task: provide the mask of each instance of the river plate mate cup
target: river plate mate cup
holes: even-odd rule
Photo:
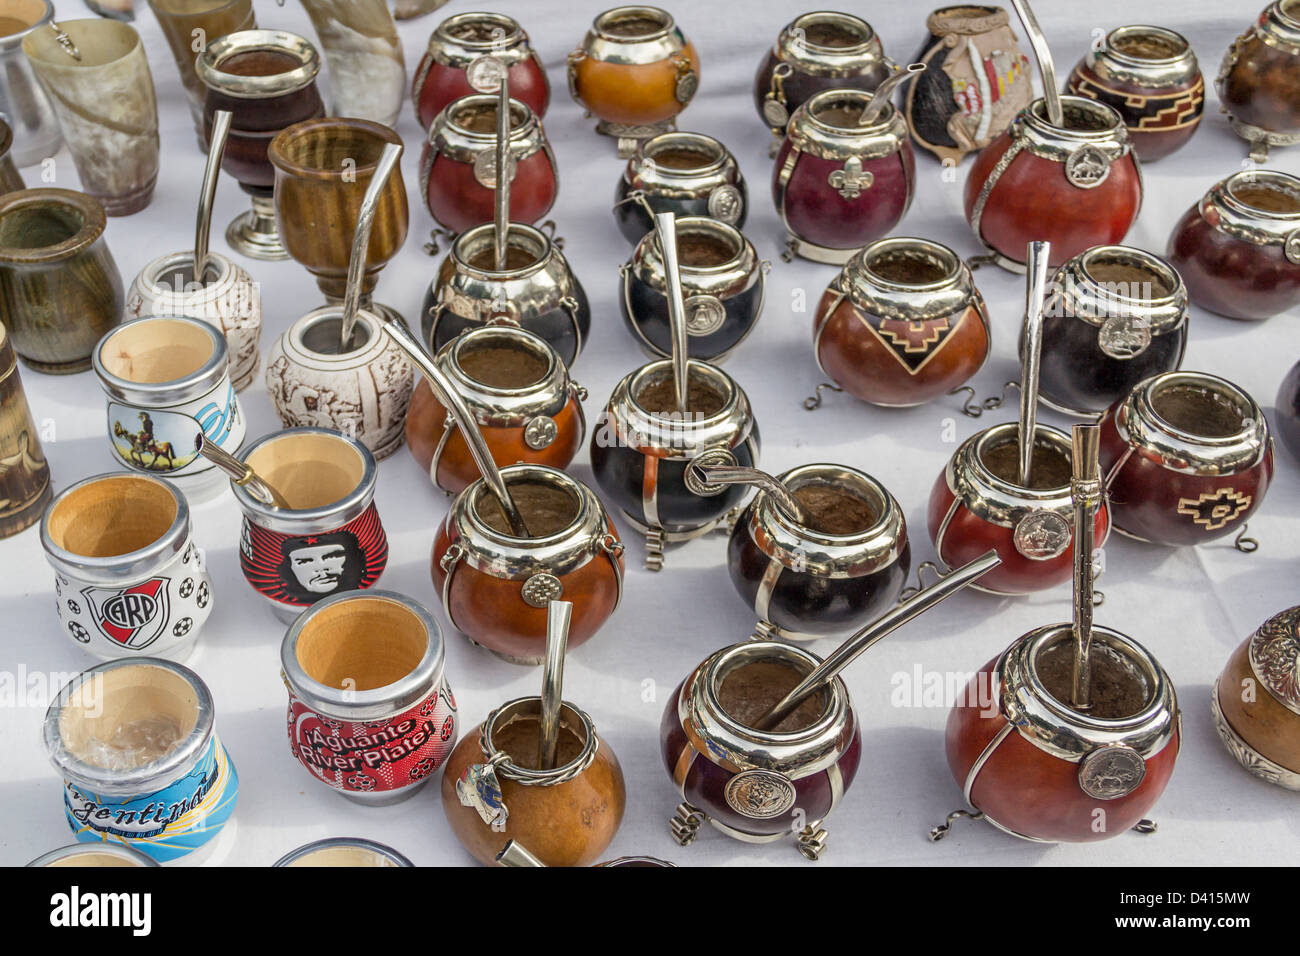
[[[1071,527],[1070,464],[1070,438],[1061,431],[1039,423],[1035,428],[1033,466],[1028,487],[1019,484],[1017,422],[1008,422],[980,431],[961,444],[933,486],[927,512],[927,526],[941,568],[957,567],[994,548],[1003,563],[985,574],[971,588],[1004,595],[1025,594],[1054,587],[1071,580],[1074,544]],[[1110,526],[1110,513],[1104,494],[1094,522],[1097,547],[1104,545]]]
[[[405,856],[387,845],[359,838],[327,838],[306,844],[291,851],[272,864],[273,867],[349,867],[414,867],[413,863]]]
[[[990,349],[991,333],[987,309],[965,262],[950,248],[924,238],[894,237],[874,241],[853,256],[824,293],[815,317],[814,354],[821,370],[839,386],[861,400],[884,406],[911,406],[937,399],[969,380],[983,365]]]
[[[758,730],[751,726],[820,663],[821,659],[799,647],[772,641],[751,641],[722,648],[703,661],[671,695],[660,728],[661,751],[665,766],[684,802],[671,822],[675,840],[682,846],[690,844],[705,821],[726,835],[747,843],[767,843],[792,838],[803,857],[815,861],[825,847],[827,832],[820,825],[841,800],[857,774],[861,757],[861,733],[847,688],[839,677],[809,698],[772,730]]]
[[[735,158],[720,141],[700,133],[669,131],[640,141],[617,185],[613,212],[620,230],[630,241],[637,243],[654,228],[654,214],[673,211],[680,219],[692,216],[707,216],[740,229],[744,226],[748,210],[748,189]]]
[[[328,596],[372,587],[384,571],[388,556],[388,541],[373,500],[378,471],[373,456],[362,443],[338,432],[322,428],[302,427],[275,432],[253,441],[244,457],[245,462],[289,503],[287,508],[272,507],[232,480],[230,484],[244,517],[240,535],[240,566],[248,583],[267,600],[281,620],[292,621],[305,608]]]
[[[104,336],[93,354],[94,369],[107,398],[107,437],[116,463],[134,472],[161,476],[174,483],[193,501],[209,499],[219,493],[227,481],[224,475],[197,451],[200,438],[231,454],[237,453],[246,435],[246,421],[228,373],[228,347],[223,333],[212,325],[195,318],[150,316],[130,321]]]
[[[689,216],[676,220],[679,272],[685,304],[688,354],[694,358],[721,363],[752,331],[762,314],[770,261],[760,259],[752,244],[737,228],[707,216]],[[622,313],[626,324],[647,353],[660,357],[671,356],[672,342],[667,276],[657,234],[651,231],[641,239],[630,260],[619,268],[622,279]]]
[[[1227,114],[1235,132],[1250,144],[1252,161],[1266,162],[1270,146],[1286,146],[1300,142],[1300,0],[1276,0],[1261,12],[1249,29],[1234,40],[1224,56],[1216,82],[1223,110]]]
[[[471,328],[447,344],[434,359],[454,385],[471,412],[496,464],[501,467],[520,462],[542,464],[564,470],[582,446],[586,425],[581,403],[587,391],[569,377],[565,364],[544,340],[521,328],[504,325]],[[423,378],[417,384],[406,419],[407,446],[435,486],[453,495],[479,479],[479,471],[463,435],[459,433],[454,419]]]
[[[690,103],[698,88],[700,67],[698,54],[667,11],[652,6],[620,6],[598,14],[581,45],[568,56],[567,73],[570,96],[598,121],[597,132],[617,139],[619,156],[627,158],[635,150],[637,141],[674,128],[676,116]]]
[[[495,220],[495,192],[498,94],[475,94],[450,102],[434,120],[422,152],[419,180],[421,195],[433,219],[454,235]],[[540,222],[554,205],[558,189],[558,171],[554,153],[539,119],[525,103],[512,97],[510,104],[509,162],[509,221],[530,224]]]
[[[455,239],[424,299],[421,323],[422,338],[430,352],[437,353],[465,330],[491,324],[518,325],[547,341],[571,370],[590,332],[591,310],[585,291],[561,251],[562,240],[530,225],[511,222],[506,239],[506,268],[498,271],[494,259],[495,225],[490,222],[463,232]]]
[[[812,639],[854,631],[896,603],[910,570],[910,547],[901,505],[876,479],[854,468],[831,464],[809,464],[777,476],[801,506],[807,522],[798,523],[761,490],[743,510],[731,534],[728,550],[728,567],[733,585],[757,617],[756,634],[771,638]]]
[[[1114,529],[1134,538],[1168,546],[1195,545],[1240,532],[1262,502],[1274,472],[1273,444],[1265,414],[1252,398],[1234,384],[1203,372],[1169,372],[1147,379],[1111,407],[1101,418],[1101,463],[1110,499]]]
[[[982,149],[1006,129],[1017,113],[1031,102],[1033,89],[1028,59],[1021,50],[1005,9],[994,6],[965,4],[937,9],[927,16],[925,26],[929,34],[913,61],[926,64],[927,70],[908,82],[902,108],[915,144],[933,153],[946,165],[956,166],[967,153]]]
[[[541,697],[524,697],[504,703],[462,738],[447,763],[441,784],[442,807],[449,825],[468,853],[483,865],[492,865],[507,843],[517,840],[544,866],[588,866],[599,860],[619,829],[626,803],[626,789],[619,761],[609,744],[599,736],[589,715],[567,700],[560,705],[557,755],[553,769],[540,769],[539,750]]]
[[[599,497],[584,484],[562,471],[539,464],[515,464],[499,470],[528,529],[529,537],[513,535],[498,503],[483,480],[477,480],[458,495],[438,529],[431,559],[432,580],[451,623],[472,642],[513,663],[535,665],[543,662],[547,629],[547,605],[553,600],[571,601],[574,605],[568,643],[570,650],[591,638],[615,611],[622,597],[624,571],[623,547]]]
[[[1159,159],[1184,146],[1198,127],[1203,113],[1205,85],[1195,54],[1184,36],[1159,26],[1123,26],[1108,32],[1099,45],[1094,44],[1070,74],[1066,86],[1068,93],[1102,101],[1117,111],[1123,119],[1139,160],[1144,163]]]
[[[1045,99],[1036,99],[1015,118],[1010,127],[978,154],[965,183],[964,206],[967,221],[1001,267],[1022,273],[1024,251],[1029,240],[1049,241],[1051,248],[1050,266],[1056,267],[1092,246],[1121,243],[1142,207],[1143,185],[1139,164],[1121,116],[1104,103],[1077,96],[1062,96],[1063,125],[1051,124]]]
[[[216,837],[233,813],[239,790],[235,765],[214,732],[215,713],[211,693],[196,673],[181,665],[149,657],[102,663],[82,673],[65,686],[45,715],[43,731],[45,751],[64,781],[64,808],[70,826],[78,842],[124,844],[160,862],[172,861],[200,848]]]
[[[1261,320],[1300,306],[1300,178],[1279,171],[1253,168],[1233,174],[1212,187],[1175,225],[1166,251],[1171,264],[1182,274],[1194,303],[1217,314],[1236,319]]]
[[[290,748],[297,760],[316,778],[355,802],[373,806],[395,803],[412,796],[439,769],[457,741],[457,709],[444,673],[445,650],[440,629],[425,607],[393,591],[340,592],[323,599],[297,617],[281,645],[281,666],[289,697],[287,721]]]
[[[760,64],[754,83],[754,102],[761,118],[772,131],[778,145],[794,112],[814,94],[831,88],[873,91],[893,70],[893,63],[885,55],[879,37],[867,22],[848,13],[817,11],[800,15],[784,27]]]
[[[415,72],[411,93],[417,119],[426,131],[446,105],[459,98],[477,93],[492,93],[498,90],[502,71],[507,75],[511,96],[526,104],[539,119],[545,115],[550,100],[550,86],[541,59],[532,48],[527,34],[514,18],[499,13],[469,12],[447,17],[432,31],[426,51]]]
[[[106,659],[143,657],[181,659],[188,657],[212,609],[213,591],[202,553],[192,539],[190,508],[185,495],[159,477],[116,472],[84,479],[61,492],[48,507],[41,523],[41,543],[55,576],[55,598],[59,622],[64,633],[90,654]]]
[[[1052,279],[1045,302],[1040,355],[1039,396],[1044,403],[1079,418],[1095,418],[1145,378],[1181,367],[1186,343],[1189,310],[1187,289],[1177,271],[1159,257],[1131,246],[1101,246],[1090,249],[1066,262]]]
[[[1072,633],[1069,623],[1038,628],[1016,640],[1007,650],[976,673],[948,717],[945,745],[949,767],[974,815],[1013,835],[1037,842],[1091,842],[1111,838],[1134,828],[1151,833],[1155,825],[1144,819],[1166,787],[1180,748],[1181,715],[1169,676],[1147,650],[1127,636],[1102,626],[1092,627],[1092,659],[1094,695],[1087,711],[1071,706]],[[936,840],[946,832],[946,824],[931,833]]]
[[[260,287],[242,267],[223,254],[209,250],[203,282],[194,282],[193,252],[180,251],[163,255],[149,262],[134,279],[126,296],[125,316],[128,320],[150,315],[177,315],[200,319],[220,329],[226,339],[229,359],[229,374],[236,391],[242,391],[254,378],[260,362],[259,344],[263,318]]]
[[[1300,607],[1291,607],[1273,616],[1233,652],[1213,689],[1211,707],[1216,729],[1230,754],[1251,774],[1287,789],[1300,791]]]
[[[794,113],[775,160],[772,188],[775,205],[787,232],[785,260],[796,255],[819,262],[842,265],[862,246],[891,232],[909,208],[915,188],[915,160],[905,121],[893,105],[887,102],[867,125],[860,120],[873,95],[859,90],[831,89],[814,95]]]
[[[687,468],[694,459],[709,464],[756,467],[759,453],[759,435],[747,395],[731,377],[716,367],[697,360],[688,361],[688,404],[686,413],[676,412],[672,360],[658,360],[631,372],[616,387],[593,433],[590,448],[594,476],[603,493],[646,538],[646,568],[654,571],[662,568],[665,544],[688,540],[711,531],[746,497],[745,485],[708,486],[687,480]]]
[[[280,260],[289,258],[277,232],[273,199],[275,171],[267,155],[269,144],[280,131],[301,121],[325,116],[325,108],[316,85],[321,58],[310,42],[297,34],[272,30],[244,30],[210,41],[196,59],[196,71],[206,90],[204,105],[204,139],[210,139],[214,114],[218,109],[233,112],[233,119],[221,166],[250,197],[252,208],[229,223],[226,239],[235,251],[255,259]]]

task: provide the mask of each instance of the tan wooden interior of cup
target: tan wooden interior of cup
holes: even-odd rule
[[[387,857],[363,847],[353,847],[339,846],[319,849],[303,855],[288,863],[286,867],[397,867],[395,863]]]
[[[321,684],[338,689],[365,691],[389,686],[405,677],[419,665],[428,647],[428,635],[422,620],[401,604],[379,597],[358,597],[329,605],[312,615],[299,634],[296,649],[297,660],[309,677]]]
[[[471,102],[451,109],[450,124],[471,133],[488,134],[495,134],[497,129],[497,104],[493,102]],[[512,102],[510,109],[510,127],[512,132],[523,125],[527,117],[525,109],[521,104]]]
[[[84,682],[72,693],[60,716],[59,727],[62,743],[66,750],[83,762],[95,766],[104,766],[97,755],[104,750],[103,743],[113,741],[120,729],[138,722],[157,720],[173,723],[179,729],[172,749],[182,743],[193,731],[199,718],[199,704],[194,690],[186,680],[171,670],[147,664],[137,664],[108,670]]]
[[[167,488],[158,482],[135,476],[123,475],[101,479],[73,491],[61,498],[50,513],[48,528],[52,542],[64,551],[84,557],[99,558],[122,555],[143,549],[159,539],[171,528],[177,516],[177,502]]]
[[[20,32],[33,26],[43,18],[46,12],[46,5],[40,0],[0,0],[0,36],[5,36]]]
[[[213,356],[214,344],[211,336],[202,328],[187,322],[166,319],[131,322],[109,337],[101,347],[100,358],[106,370],[119,378],[138,384],[150,384],[177,381],[201,369]]]
[[[293,511],[324,507],[339,501],[357,489],[364,475],[365,467],[361,454],[347,441],[327,435],[313,434],[292,434],[273,439],[256,448],[246,459],[248,465],[283,496]]]

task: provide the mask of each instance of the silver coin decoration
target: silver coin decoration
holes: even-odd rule
[[[1152,338],[1149,322],[1139,317],[1115,315],[1105,319],[1099,331],[1098,342],[1100,349],[1108,356],[1121,360],[1130,359],[1142,353],[1150,345]]]
[[[1104,153],[1097,147],[1090,145],[1084,145],[1073,151],[1066,160],[1065,169],[1067,179],[1077,187],[1085,189],[1095,188],[1107,179],[1110,171],[1110,165]]]
[[[709,215],[713,218],[734,226],[740,218],[743,204],[741,194],[736,186],[729,184],[723,184],[712,190],[708,198],[707,207]]]
[[[1048,560],[1058,557],[1069,548],[1072,536],[1070,524],[1064,517],[1054,511],[1038,510],[1026,514],[1016,525],[1013,535],[1014,545],[1019,553],[1032,560]]]
[[[681,103],[686,104],[692,99],[698,88],[698,76],[693,69],[679,75],[675,90],[676,99]]]
[[[726,318],[725,306],[716,297],[708,295],[697,295],[686,298],[685,305],[687,316],[687,331],[689,335],[698,337],[714,333],[722,326]]]
[[[764,101],[762,109],[763,118],[773,127],[784,128],[789,122],[789,111],[783,102],[774,98],[769,98]]]
[[[1287,236],[1284,246],[1284,254],[1289,261],[1296,264],[1300,264],[1300,229],[1297,229]]]
[[[793,807],[796,797],[794,783],[782,774],[765,770],[750,770],[738,774],[727,783],[724,793],[728,806],[744,816],[756,819],[768,819],[785,814]]]
[[[479,93],[495,93],[500,89],[501,81],[507,74],[508,69],[502,60],[493,56],[480,56],[471,62],[466,69],[466,79],[470,86]]]
[[[476,181],[486,188],[495,189],[497,181],[495,150],[489,149],[479,153],[473,163],[473,174]],[[517,173],[517,159],[510,153],[507,162],[507,176],[509,181],[513,182]]]
[[[1126,796],[1134,791],[1141,785],[1146,771],[1144,758],[1136,750],[1124,745],[1112,745],[1098,748],[1089,753],[1082,761],[1079,768],[1079,783],[1082,790],[1091,797],[1102,800],[1112,800]]]

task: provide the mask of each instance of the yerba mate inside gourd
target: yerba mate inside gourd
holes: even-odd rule
[[[807,675],[807,670],[800,670],[789,662],[778,660],[758,660],[742,664],[729,671],[722,679],[717,692],[719,705],[729,718],[746,727],[751,727],[777,704]],[[829,706],[826,691],[819,691],[801,703],[798,708],[769,731],[777,733],[791,733],[803,730],[817,722]]]
[[[1113,49],[1120,53],[1136,59],[1157,61],[1171,59],[1182,55],[1186,50],[1186,44],[1178,42],[1174,37],[1169,37],[1159,34],[1133,32],[1111,38],[1110,44]]]
[[[675,386],[670,372],[665,370],[650,377],[643,381],[635,395],[635,402],[647,412],[654,414],[673,414],[677,413]],[[688,389],[687,412],[694,415],[706,417],[715,414],[723,409],[727,401],[727,396],[709,380],[692,369],[688,377]]]
[[[515,714],[494,728],[492,732],[492,742],[496,748],[509,754],[511,763],[522,768],[535,770],[540,769],[540,730],[538,717],[530,714]],[[561,767],[575,760],[583,751],[585,740],[561,715],[555,767]]]
[[[1072,475],[1071,462],[1057,445],[1036,439],[1028,488],[1035,490],[1049,490],[1068,486]],[[1013,485],[1019,485],[1019,445],[1015,436],[981,448],[980,458],[985,467],[997,478]]]
[[[455,362],[469,378],[486,386],[502,389],[518,389],[533,385],[542,380],[549,368],[549,363],[534,349],[502,339],[494,341],[490,338],[485,342],[467,344],[456,351]]]
[[[1232,183],[1229,187],[1230,195],[1239,202],[1260,212],[1287,215],[1300,215],[1300,195],[1279,183],[1258,182],[1254,183]]]
[[[1140,713],[1151,701],[1152,690],[1144,674],[1128,657],[1101,643],[1093,643],[1090,655],[1090,688],[1088,716],[1102,719],[1124,719]],[[1070,705],[1073,697],[1073,675],[1074,657],[1072,640],[1062,640],[1043,649],[1036,657],[1034,667],[1041,682],[1050,695],[1059,702]]]
[[[844,536],[862,533],[874,525],[879,519],[880,515],[875,505],[864,498],[840,486],[823,482],[811,482],[794,488],[791,493],[803,510],[806,527],[815,532],[838,536]]]
[[[220,60],[217,66],[218,70],[227,74],[252,77],[278,75],[292,71],[302,66],[302,62],[295,56],[281,51],[267,49],[237,52]]]
[[[1241,433],[1247,419],[1244,410],[1232,397],[1214,388],[1189,384],[1176,383],[1162,387],[1151,396],[1152,407],[1161,420],[1179,431],[1211,439],[1226,438]]]
[[[533,538],[546,537],[563,531],[575,522],[579,513],[579,503],[575,495],[566,489],[547,482],[527,479],[512,479],[507,476],[506,481],[509,494]],[[514,535],[494,496],[483,487],[473,503],[478,518],[494,531],[504,535]]]
[[[454,110],[451,117],[452,124],[466,131],[483,134],[495,134],[497,129],[497,107],[495,103],[484,103],[482,104],[464,105]],[[512,103],[510,113],[511,130],[521,127],[525,120],[524,110]]]

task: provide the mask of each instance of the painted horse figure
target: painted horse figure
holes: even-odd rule
[[[167,441],[158,441],[153,437],[151,423],[145,424],[140,433],[129,432],[120,423],[115,421],[113,427],[114,436],[128,441],[131,446],[129,456],[130,460],[149,470],[158,469],[159,459],[166,459],[166,471],[175,468],[175,453],[172,444]],[[151,460],[147,465],[143,457],[147,453],[153,455]],[[141,412],[142,421],[146,416]]]

